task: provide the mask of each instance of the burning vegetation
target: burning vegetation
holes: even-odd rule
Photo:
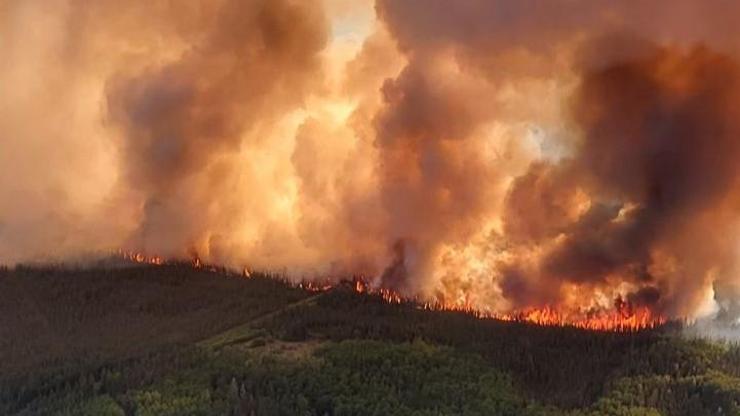
[[[380,287],[375,287],[362,278],[356,278],[349,280],[343,280],[338,283],[318,280],[306,280],[293,284],[298,288],[315,293],[322,293],[338,290],[350,290],[358,294],[376,297],[389,304],[408,304],[423,310],[436,311],[461,312],[478,318],[530,324],[541,326],[572,327],[586,330],[614,332],[631,332],[656,328],[666,323],[666,318],[655,314],[647,307],[638,307],[620,298],[614,301],[613,309],[605,309],[585,311],[562,311],[554,307],[533,308],[506,313],[499,313],[476,309],[473,305],[466,304],[448,303],[441,301],[431,301],[418,298],[411,298],[391,289]],[[165,261],[161,257],[122,251],[116,253],[122,260],[138,264],[161,266],[167,263],[181,264],[177,261]],[[205,268],[210,271],[236,277],[251,278],[252,273],[246,267],[239,273],[227,270],[228,268],[203,264],[196,256],[186,263],[195,269]]]

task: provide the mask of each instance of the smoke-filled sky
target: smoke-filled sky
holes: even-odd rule
[[[518,0],[146,0],[7,0],[0,2],[0,263],[78,258],[121,249],[178,258],[196,256],[215,264],[281,271],[297,278],[339,278],[358,274],[403,293],[499,312],[546,306],[582,310],[611,306],[617,298],[669,316],[695,316],[718,311],[740,313],[740,162],[740,3],[732,0]]]

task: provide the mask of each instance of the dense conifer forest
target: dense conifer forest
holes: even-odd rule
[[[636,333],[607,333],[480,319],[464,313],[422,310],[413,303],[388,304],[376,295],[358,294],[348,284],[323,292],[304,291],[270,275],[252,275],[250,279],[218,269],[194,268],[189,265],[137,266],[107,264],[92,268],[46,267],[21,267],[0,270],[0,415],[329,415],[540,415],[544,416],[647,415],[740,415],[740,346],[689,338],[675,324]]]

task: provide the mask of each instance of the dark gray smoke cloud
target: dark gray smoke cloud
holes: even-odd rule
[[[695,309],[710,273],[719,281],[735,279],[736,238],[725,233],[737,226],[740,170],[736,161],[740,154],[740,125],[737,121],[737,106],[740,101],[740,68],[734,59],[702,47],[686,51],[658,48],[643,58],[627,59],[587,71],[573,99],[573,116],[583,131],[583,137],[573,156],[551,166],[536,165],[512,187],[509,199],[508,231],[524,241],[535,243],[559,235],[559,243],[541,260],[539,278],[584,282],[605,282],[611,275],[627,280],[642,288],[633,295],[642,302],[653,303],[662,310],[673,314]],[[558,215],[557,202],[575,189],[583,190],[590,197],[590,207],[575,221],[562,221],[562,215]],[[519,274],[508,274],[505,280],[513,287],[537,283]],[[659,262],[671,263],[674,269],[669,272],[658,269]],[[554,217],[543,219],[543,210]],[[537,206],[532,200],[544,202]]]

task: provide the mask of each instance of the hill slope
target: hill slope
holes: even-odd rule
[[[388,304],[376,296],[359,294],[343,286],[322,294],[303,291],[263,275],[247,279],[185,265],[167,265],[79,270],[22,268],[0,272],[0,414],[218,415],[457,415],[731,415],[740,413],[740,351],[737,347],[681,338],[670,328],[626,334],[588,332],[571,328],[547,328],[475,318],[461,313],[424,311],[411,304]]]

